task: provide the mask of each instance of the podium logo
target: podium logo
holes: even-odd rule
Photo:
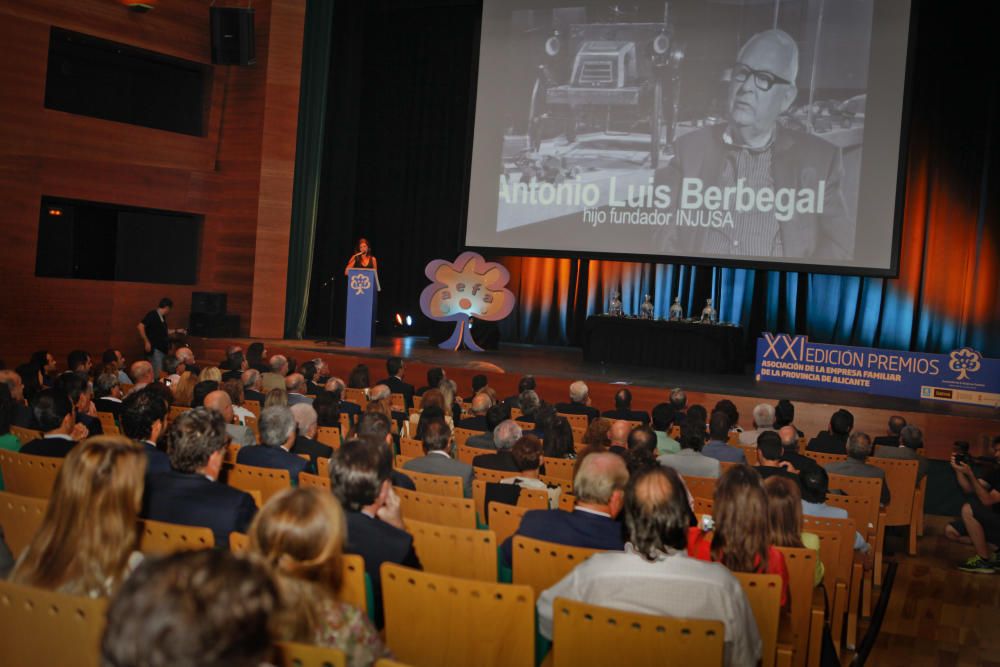
[[[974,373],[981,369],[981,354],[970,348],[966,347],[950,352],[949,369],[958,373],[956,380],[965,380],[969,379],[969,373]]]
[[[350,288],[355,290],[356,295],[362,295],[363,293],[371,288],[371,282],[367,275],[359,274],[352,277],[350,283]]]

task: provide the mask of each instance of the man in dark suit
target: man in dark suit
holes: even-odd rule
[[[629,389],[623,388],[616,393],[614,398],[616,409],[604,412],[602,416],[614,420],[637,421],[644,425],[648,425],[650,421],[650,417],[648,413],[644,411],[633,411],[631,407],[632,399],[632,394]]]
[[[9,370],[0,370],[0,381],[7,385],[10,394],[15,406],[15,410],[12,420],[12,424],[26,428],[34,428],[33,423],[33,417],[30,409],[24,402],[24,397],[23,393],[24,387],[22,378],[17,372]]]
[[[330,465],[331,488],[345,510],[348,538],[344,551],[362,556],[371,581],[375,606],[374,611],[375,625],[380,628],[384,625],[380,568],[382,563],[389,562],[419,569],[421,565],[414,549],[412,536],[405,531],[398,498],[393,491],[390,478],[391,454],[372,439],[346,441],[335,454]]]
[[[361,417],[362,412],[360,406],[352,402],[347,401],[342,398],[345,387],[345,383],[340,378],[332,377],[327,380],[325,387],[325,391],[331,394],[337,406],[338,414],[348,414],[352,424],[356,425]]]
[[[536,391],[536,382],[533,375],[525,375],[519,380],[517,393],[514,395],[506,398],[502,401],[510,408],[521,408],[520,403],[520,395],[526,391]]]
[[[125,436],[142,444],[147,454],[146,476],[163,473],[169,473],[171,469],[169,458],[165,452],[159,449],[156,444],[165,427],[168,408],[163,398],[152,389],[146,388],[130,395],[122,404],[123,408],[119,418],[122,432]]]
[[[87,428],[82,424],[76,423],[73,405],[68,395],[62,390],[54,388],[41,391],[32,399],[31,406],[34,422],[44,433],[44,437],[24,444],[19,451],[24,454],[65,458],[78,441],[88,437]]]
[[[482,454],[474,457],[472,466],[502,471],[508,471],[516,473],[520,471],[512,456],[511,451],[515,442],[523,436],[523,429],[517,422],[507,419],[499,424],[493,431],[493,441],[497,452]]]
[[[122,393],[118,377],[116,373],[107,372],[99,375],[94,382],[94,389],[95,397],[94,404],[98,412],[103,412],[111,414],[118,418],[122,410]]]
[[[318,368],[315,361],[310,360],[302,364],[299,368],[299,372],[305,380],[305,393],[313,396],[318,395],[320,391],[323,391],[323,386],[316,383],[318,376]]]
[[[296,423],[297,435],[290,451],[294,455],[306,454],[310,457],[311,466],[314,470],[318,467],[317,458],[330,458],[333,454],[333,448],[320,442],[315,439],[317,431],[317,412],[312,405],[302,403],[289,407]]]
[[[261,444],[256,446],[241,447],[237,455],[237,463],[252,466],[288,470],[292,485],[297,485],[299,472],[315,472],[315,468],[310,468],[310,462],[290,452],[296,438],[297,432],[295,420],[289,408],[282,406],[273,406],[262,410],[259,422],[259,428]]]
[[[801,475],[807,471],[816,469],[822,467],[813,459],[798,452],[798,430],[792,425],[787,425],[780,428],[778,433],[782,446],[783,452],[781,458],[782,461],[788,463],[791,467],[791,471]]]
[[[555,406],[558,413],[565,414],[582,414],[587,416],[589,422],[597,419],[600,415],[599,411],[591,406],[591,401],[589,395],[589,387],[582,381],[575,381],[570,386],[569,391],[570,403],[559,403]]]
[[[784,451],[781,442],[780,436],[775,431],[765,431],[758,436],[756,441],[758,458],[758,464],[755,468],[763,480],[773,476],[783,477],[799,484],[799,476],[789,470],[791,464],[783,460]]]
[[[423,437],[423,447],[425,456],[408,461],[403,465],[403,469],[421,473],[448,476],[456,476],[462,479],[463,494],[467,497],[472,497],[473,466],[452,458],[454,443],[451,430],[443,420],[434,419],[425,425]]]
[[[98,418],[89,414],[92,402],[89,381],[81,372],[71,372],[67,371],[59,375],[55,381],[55,388],[59,389],[67,394],[74,406],[76,422],[85,426],[89,436],[103,435],[103,428]]]
[[[244,400],[248,400],[257,401],[262,409],[266,396],[261,390],[262,386],[261,375],[259,371],[255,369],[247,369],[241,376],[244,388]]]
[[[487,411],[492,407],[492,401],[487,393],[481,393],[475,395],[472,400],[471,411],[473,416],[459,421],[455,424],[456,428],[461,428],[481,432],[485,432],[487,427],[486,416]]]
[[[466,441],[467,446],[480,449],[495,450],[494,431],[499,424],[506,420],[510,419],[511,411],[509,407],[504,403],[500,402],[490,407],[485,416],[485,432],[471,436]]]
[[[622,524],[616,520],[624,505],[624,490],[628,482],[629,474],[623,459],[615,454],[601,452],[588,455],[580,463],[574,481],[575,506],[572,512],[561,510],[536,510],[525,513],[518,529],[514,534],[569,546],[610,550],[622,550],[624,546]],[[501,544],[502,555],[508,565],[512,563],[512,536]]]
[[[437,389],[442,381],[446,378],[446,373],[444,369],[440,367],[435,367],[427,370],[427,385],[416,390],[415,395],[422,396],[427,391],[431,389]]]
[[[385,455],[392,461],[394,449],[394,441],[391,431],[391,421],[383,414],[375,412],[366,412],[357,424],[357,434],[361,439],[370,438],[385,449]],[[411,478],[392,467],[389,474],[392,486],[415,491],[416,487]]]
[[[846,455],[846,443],[853,427],[854,419],[852,413],[844,409],[839,409],[832,415],[829,426],[829,430],[820,432],[808,444],[806,450],[813,452]]]
[[[206,527],[212,530],[217,548],[227,548],[230,532],[246,533],[257,509],[251,495],[217,481],[223,462],[227,438],[222,416],[204,408],[197,408],[184,413],[172,421],[165,436],[167,452],[172,467],[169,473],[147,476],[141,517],[171,523]]]
[[[686,405],[687,399],[686,392],[680,388],[673,388],[669,395],[669,404],[673,413],[670,421],[674,424],[681,425],[685,423],[686,419]]]
[[[878,447],[890,447],[895,448],[899,447],[901,443],[900,434],[902,430],[907,424],[906,420],[902,416],[894,415],[889,418],[888,423],[888,435],[875,437],[873,443],[877,450]]]
[[[405,374],[404,364],[402,359],[398,357],[390,357],[386,363],[388,377],[376,383],[388,386],[392,393],[402,394],[405,402],[405,406],[407,413],[413,406],[414,387],[403,381]]]
[[[873,448],[870,437],[861,431],[852,433],[848,439],[846,447],[847,460],[827,463],[824,467],[828,473],[848,476],[883,479],[880,502],[882,506],[887,506],[891,500],[891,495],[889,487],[885,482],[885,471],[879,467],[866,463],[866,459],[872,454]]]
[[[488,377],[483,374],[478,374],[473,377],[471,382],[472,386],[472,394],[464,400],[468,403],[472,402],[475,396],[488,387]]]
[[[225,365],[225,369],[223,373],[223,382],[232,379],[240,380],[244,372],[248,368],[245,355],[240,346],[230,346],[227,350]]]

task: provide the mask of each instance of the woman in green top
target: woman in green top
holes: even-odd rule
[[[820,541],[816,534],[803,531],[803,519],[801,503],[801,491],[795,481],[779,476],[772,476],[766,480],[764,484],[768,498],[768,510],[772,545],[777,547],[810,548],[817,554],[814,578],[814,586],[822,584],[825,568],[819,557]]]
[[[16,405],[12,397],[6,384],[0,382],[0,449],[12,451],[19,451],[21,444],[19,440],[10,430],[11,425],[15,411]],[[1,475],[0,475],[0,491],[5,489]]]

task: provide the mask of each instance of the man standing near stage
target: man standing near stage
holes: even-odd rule
[[[144,349],[153,368],[153,380],[158,381],[169,346],[169,335],[173,333],[188,333],[183,329],[176,329],[170,330],[167,325],[166,318],[173,306],[172,299],[165,297],[160,300],[157,308],[148,312],[136,327],[143,341]]]

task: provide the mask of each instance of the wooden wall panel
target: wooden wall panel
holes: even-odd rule
[[[0,201],[4,202],[0,233],[4,247],[4,289],[0,291],[0,357],[10,366],[23,362],[33,349],[48,348],[63,360],[69,350],[79,346],[96,354],[110,346],[121,347],[132,360],[142,352],[134,325],[165,294],[176,302],[170,326],[187,326],[192,291],[226,291],[230,311],[240,315],[243,335],[251,333],[251,315],[280,330],[284,313],[284,282],[294,160],[304,0],[256,1],[257,66],[246,67],[213,66],[205,137],[194,137],[47,110],[43,106],[49,30],[56,26],[203,63],[210,62],[209,0],[161,0],[150,14],[133,14],[115,0],[39,0],[29,3],[0,2],[0,42],[5,45],[5,65],[0,72]],[[38,278],[34,277],[40,197],[48,195],[188,212],[204,216],[197,283],[190,286]],[[270,277],[255,286],[258,247],[263,237],[269,245],[264,254]],[[271,58],[270,44],[277,44],[281,53]],[[163,261],[170,261],[170,248],[163,248]]]

